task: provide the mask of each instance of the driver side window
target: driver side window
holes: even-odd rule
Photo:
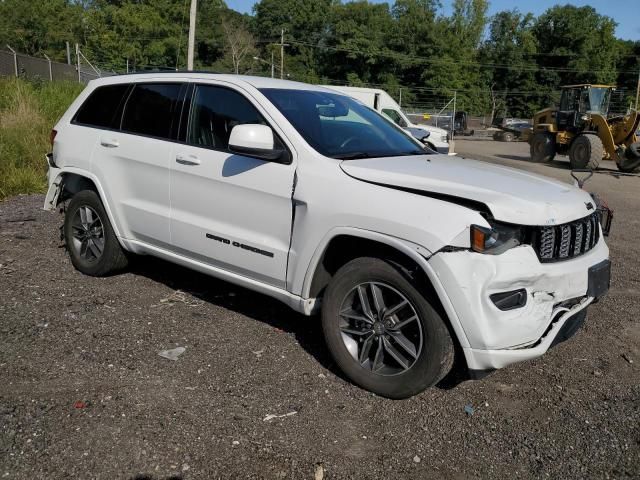
[[[208,85],[196,85],[193,98],[188,124],[187,143],[196,146],[221,150],[228,150],[229,137],[234,126],[241,124],[260,124],[267,125],[266,121],[253,105],[242,94],[227,88]]]

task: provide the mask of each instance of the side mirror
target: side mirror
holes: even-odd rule
[[[282,161],[286,154],[285,150],[275,148],[275,144],[273,132],[271,128],[265,125],[259,124],[242,124],[234,126],[231,132],[229,140],[229,150],[235,153],[272,161]]]

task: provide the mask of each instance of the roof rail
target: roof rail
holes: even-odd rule
[[[147,70],[125,73],[118,73],[119,76],[133,75],[156,74],[163,73],[167,74],[186,73],[209,74],[221,74],[221,72],[206,70],[184,70],[182,69],[178,70],[152,69]]]

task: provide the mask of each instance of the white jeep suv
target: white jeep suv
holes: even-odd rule
[[[610,267],[596,204],[589,194],[568,184],[505,167],[425,152],[416,141],[371,109],[343,94],[316,86],[273,79],[199,73],[150,73],[112,77],[92,81],[53,128],[46,210],[67,201],[63,232],[73,266],[87,275],[102,276],[125,268],[129,254],[154,255],[274,297],[306,316],[320,308],[326,344],[341,370],[358,385],[389,398],[405,398],[441,381],[455,361],[473,377],[515,362],[539,356],[556,343],[570,336],[585,319],[587,307],[608,290]]]

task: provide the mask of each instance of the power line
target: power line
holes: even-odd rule
[[[496,64],[467,61],[443,60],[399,53],[400,52],[365,52],[360,50],[347,48],[313,44],[312,43],[295,40],[290,40],[291,44],[306,46],[323,50],[332,50],[340,52],[351,53],[366,56],[376,56],[397,59],[414,60],[422,63],[436,65],[441,64],[445,66],[457,65],[499,69],[539,72],[581,73],[583,73],[587,70],[582,70],[559,67],[543,67],[520,65],[520,66]],[[595,73],[637,74],[637,71],[619,71],[614,68],[607,70],[588,70],[590,72]]]

